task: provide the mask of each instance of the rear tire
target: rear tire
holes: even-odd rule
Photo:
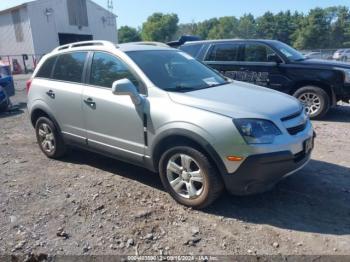
[[[314,86],[306,86],[297,90],[294,95],[300,102],[304,104],[305,108],[311,119],[319,119],[325,116],[328,112],[329,111],[331,102],[330,103],[330,98],[326,92],[322,89],[318,87]]]
[[[48,157],[54,159],[58,159],[64,156],[66,152],[66,147],[62,137],[54,123],[47,117],[40,117],[37,121],[35,126],[37,141],[42,152]]]
[[[186,146],[177,146],[166,151],[162,156],[160,160],[159,167],[161,180],[164,187],[171,196],[179,203],[183,205],[197,209],[202,209],[213,203],[221,194],[223,190],[223,183],[216,169],[213,165],[208,157],[196,149]]]

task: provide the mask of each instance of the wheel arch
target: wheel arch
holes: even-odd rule
[[[158,168],[160,159],[163,153],[168,149],[174,146],[181,145],[188,145],[193,147],[197,149],[208,156],[221,175],[227,174],[228,172],[223,162],[218,154],[210,143],[205,139],[199,135],[194,132],[188,130],[180,129],[173,129],[164,132],[156,138],[156,139],[153,143],[154,145],[151,151],[152,159],[154,170],[158,172]]]
[[[35,127],[35,125],[37,121],[40,117],[46,117],[50,119],[55,125],[59,132],[61,132],[60,126],[59,125],[52,113],[49,112],[49,111],[42,107],[37,107],[33,109],[30,115],[30,118],[32,126]]]
[[[331,105],[332,106],[336,104],[336,98],[335,93],[333,89],[330,84],[317,81],[303,80],[305,81],[300,81],[296,82],[292,88],[290,90],[289,94],[293,96],[297,90],[303,87],[308,86],[313,86],[318,87],[322,89],[326,92],[330,99]]]

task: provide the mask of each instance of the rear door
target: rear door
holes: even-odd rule
[[[211,46],[208,51],[204,62],[209,66],[220,72],[229,78],[237,80],[241,80],[240,73],[241,69],[240,60],[241,60],[240,56],[240,52],[242,45],[240,42],[229,42],[225,43],[216,43]]]
[[[70,53],[65,53],[48,59],[41,69],[39,70],[35,84],[40,87],[41,96],[52,112],[61,129],[62,133],[70,138],[76,139],[82,142],[85,142],[85,130],[82,111],[82,100],[81,102],[83,87],[82,83],[83,79],[84,68],[86,65],[87,52],[72,52]]]

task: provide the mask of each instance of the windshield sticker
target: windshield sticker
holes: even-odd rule
[[[206,84],[210,86],[213,85],[217,85],[220,83],[213,77],[209,77],[211,78],[206,78],[202,80],[206,83]]]
[[[194,60],[194,58],[186,53],[182,52],[180,52],[178,53],[187,59],[190,60]]]

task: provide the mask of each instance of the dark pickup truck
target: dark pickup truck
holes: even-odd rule
[[[309,59],[305,57],[295,49],[279,41],[271,40],[210,40],[206,41],[187,42],[179,48],[228,77],[238,81],[243,81],[277,90],[297,97],[304,105],[311,118],[315,119],[323,117],[328,111],[330,107],[335,106],[338,101],[343,101],[348,103],[350,99],[350,64],[332,61]]]

